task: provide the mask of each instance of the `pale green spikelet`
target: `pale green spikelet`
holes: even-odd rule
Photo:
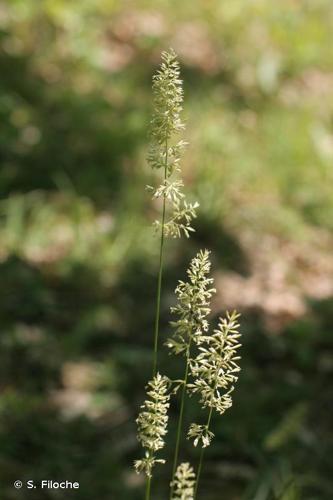
[[[186,282],[180,281],[175,291],[178,300],[176,306],[171,308],[171,312],[177,315],[178,319],[170,323],[175,331],[172,338],[168,339],[166,344],[173,353],[178,354],[187,350],[191,337],[196,343],[200,343],[204,333],[208,331],[209,326],[207,318],[210,312],[210,300],[215,289],[211,287],[213,279],[208,277],[211,265],[209,258],[209,251],[201,251],[193,258],[187,271],[189,280]]]
[[[227,311],[226,318],[220,318],[219,326],[211,336],[207,335],[202,336],[201,341],[204,344],[199,347],[200,352],[196,358],[190,362],[191,374],[194,379],[194,383],[188,385],[188,390],[192,393],[196,393],[200,394],[200,402],[203,408],[215,409],[221,415],[232,406],[232,401],[231,394],[234,389],[234,384],[238,379],[238,373],[240,369],[238,362],[240,358],[237,352],[240,346],[239,339],[241,335],[239,332],[238,314],[235,310],[232,314]],[[195,445],[201,440],[204,447],[210,443],[212,437],[209,433],[208,426],[201,426],[196,424],[192,424],[188,436],[190,438],[194,438]]]
[[[154,454],[165,446],[164,437],[167,432],[168,413],[170,395],[168,392],[169,380],[166,376],[162,376],[158,373],[148,384],[147,399],[141,407],[141,411],[136,421],[138,426],[138,440],[142,445],[145,450],[145,458],[135,461],[135,468],[138,473],[144,471],[147,476],[151,477],[152,469],[156,463],[164,463],[164,459],[156,459]]]
[[[188,433],[188,439],[194,439],[194,446],[196,447],[200,441],[203,448],[209,446],[214,436],[214,433],[208,429],[207,425],[201,425],[193,423],[190,426]]]
[[[181,173],[180,162],[182,153],[187,144],[184,140],[175,140],[175,136],[184,130],[185,126],[181,118],[183,96],[182,81],[180,77],[179,63],[175,52],[170,48],[170,52],[162,52],[162,63],[160,68],[153,77],[153,91],[154,95],[153,112],[150,129],[151,141],[147,160],[153,169],[164,169],[164,178],[162,184],[156,188],[149,187],[153,192],[153,198],[162,198],[170,203],[172,208],[168,217],[163,223],[163,236],[180,237],[183,233],[187,238],[194,230],[191,226],[192,219],[196,217],[196,208],[200,205],[196,202],[192,203],[186,202],[184,193],[182,192],[183,184],[182,180],[176,177]],[[162,223],[158,220],[153,225],[158,229]]]
[[[189,463],[181,463],[177,468],[174,478],[171,484],[173,491],[172,500],[194,500],[195,474],[192,468]]]
[[[174,238],[180,238],[183,233],[188,239],[191,233],[195,231],[191,224],[192,219],[196,217],[196,210],[199,206],[198,202],[189,203],[184,200],[179,199],[173,202],[173,212],[171,217],[165,224],[165,235],[170,236]]]

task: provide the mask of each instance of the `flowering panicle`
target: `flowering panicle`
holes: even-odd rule
[[[164,144],[165,140],[170,139],[173,133],[177,133],[181,131],[185,128],[180,116],[182,109],[183,96],[182,81],[180,78],[180,69],[176,54],[172,48],[169,52],[162,52],[162,63],[160,68],[153,77],[153,87],[154,99],[153,103],[154,109],[151,134],[155,141],[156,145],[160,145]],[[154,168],[159,168],[158,161]],[[163,166],[165,162],[161,162]]]
[[[227,312],[226,318],[220,318],[219,326],[211,336],[206,335],[202,336],[201,341],[204,344],[198,348],[200,352],[196,358],[190,362],[191,375],[194,377],[194,383],[187,385],[190,392],[200,394],[200,401],[203,408],[215,409],[221,415],[232,406],[232,401],[231,394],[234,389],[234,384],[238,379],[238,373],[240,369],[238,362],[240,358],[237,352],[240,346],[239,339],[241,335],[239,332],[238,313],[235,311],[231,313]],[[190,428],[188,437],[193,438],[195,446],[201,440],[204,447],[208,445],[213,437],[212,433],[208,430],[208,426],[201,426],[193,423]]]
[[[209,258],[209,251],[201,251],[193,258],[187,271],[189,282],[180,281],[175,291],[178,301],[177,305],[171,308],[171,312],[178,316],[178,320],[170,322],[175,330],[172,338],[168,339],[167,346],[176,354],[187,351],[191,338],[195,342],[199,344],[209,326],[207,318],[210,312],[210,300],[215,289],[210,287],[214,279],[206,277],[210,271],[211,264]]]
[[[195,230],[191,227],[191,220],[196,217],[196,210],[198,203],[187,203],[182,188],[184,183],[174,175],[181,173],[180,162],[182,153],[187,144],[184,140],[175,141],[174,136],[184,130],[185,126],[181,118],[183,96],[182,81],[180,77],[180,70],[175,51],[163,52],[161,67],[153,77],[154,109],[151,124],[151,142],[147,160],[153,169],[164,169],[164,180],[158,188],[148,188],[153,190],[153,198],[163,198],[171,203],[172,209],[169,219],[163,221],[163,232],[165,236],[180,237],[182,233],[187,237]],[[161,225],[161,221],[155,221],[154,225],[157,229]]]
[[[169,379],[157,373],[153,380],[148,383],[148,387],[147,396],[151,399],[147,399],[141,407],[141,411],[136,421],[138,426],[138,440],[145,449],[145,458],[135,461],[135,468],[138,473],[144,471],[147,476],[151,478],[152,468],[157,463],[165,463],[164,459],[155,459],[155,452],[164,447],[164,437],[167,432],[168,412],[170,395],[168,392]]]
[[[181,463],[177,468],[174,478],[172,482],[173,492],[172,500],[194,500],[195,474],[192,468],[189,463]]]

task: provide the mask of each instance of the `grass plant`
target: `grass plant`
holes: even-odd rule
[[[165,446],[170,398],[180,392],[180,404],[170,486],[170,500],[194,500],[197,495],[204,457],[204,450],[211,442],[214,435],[210,428],[213,410],[221,415],[233,404],[231,395],[240,369],[238,363],[239,333],[238,312],[227,313],[225,318],[220,318],[218,328],[210,333],[208,318],[211,311],[210,302],[215,289],[212,285],[210,254],[208,250],[200,250],[190,263],[187,273],[188,281],[179,281],[175,291],[177,302],[170,311],[177,318],[170,323],[174,334],[165,342],[171,353],[184,358],[184,371],[182,380],[175,380],[158,372],[159,330],[165,238],[170,237],[178,238],[184,235],[188,238],[193,230],[192,221],[196,216],[197,203],[186,202],[181,176],[180,159],[186,143],[177,137],[185,128],[181,118],[183,94],[179,65],[175,51],[162,52],[162,65],[153,78],[154,108],[151,124],[151,141],[147,160],[153,169],[162,170],[162,183],[156,187],[148,186],[154,199],[161,199],[161,217],[155,221],[154,225],[159,235],[159,256],[153,348],[152,378],[147,387],[147,398],[137,419],[138,439],[145,451],[144,457],[135,462],[136,471],[146,473],[145,500],[150,500],[153,469],[157,463],[164,464],[166,460],[156,457],[156,452]],[[208,409],[206,424],[191,423],[187,438],[193,439],[194,446],[202,445],[196,477],[191,464],[184,462],[178,465],[182,436],[186,394],[199,396],[199,403],[203,409]]]

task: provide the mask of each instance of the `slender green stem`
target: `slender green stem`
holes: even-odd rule
[[[157,370],[158,347],[159,327],[160,314],[161,292],[162,284],[163,262],[164,233],[165,220],[166,210],[166,198],[164,194],[163,199],[162,219],[161,226],[160,250],[159,259],[159,268],[157,288],[156,314],[155,318],[154,341],[153,368],[153,377],[155,377]],[[145,500],[150,500],[151,482],[151,477],[148,477],[146,487]],[[168,145],[166,140],[166,159],[164,171],[164,182],[166,181],[167,175],[167,159]]]
[[[198,468],[196,481],[194,495],[194,500],[196,499],[196,497],[198,489],[200,477],[202,469],[203,462],[205,449],[203,446],[201,449],[200,455]],[[207,432],[209,429],[210,423],[212,415],[212,408],[210,408],[210,412],[209,413],[207,422],[206,426]]]
[[[188,377],[189,369],[189,360],[190,350],[192,339],[190,336],[189,344],[187,349],[186,358],[186,365],[183,383],[180,409],[178,423],[177,427],[176,442],[174,457],[172,473],[172,482],[176,471],[178,461],[179,451],[180,442],[183,419],[185,399],[186,389]],[[170,500],[172,497],[174,488],[172,484],[170,492]]]
[[[153,368],[153,377],[155,376],[157,371],[158,349],[159,326],[160,318],[161,289],[162,287],[163,261],[164,236],[165,237],[164,231],[165,227],[166,205],[166,197],[164,193],[163,198],[162,218],[161,225],[160,249],[159,258],[159,268],[157,288],[156,314],[155,317],[154,340]],[[166,139],[165,155],[164,178],[164,183],[167,178],[168,154],[168,142]]]
[[[147,478],[146,485],[145,500],[150,500],[151,484],[151,476],[148,476]]]
[[[159,327],[160,311],[161,293],[162,282],[163,264],[163,257],[164,235],[165,209],[165,199],[164,197],[163,204],[162,222],[161,229],[160,251],[159,260],[159,268],[157,290],[156,317],[155,318],[154,341],[154,345],[153,368],[153,376],[157,375],[156,374],[157,368],[157,357],[158,347]]]
[[[196,481],[194,495],[194,500],[196,499],[197,492],[198,490],[199,480],[201,473],[203,461],[205,448],[201,448],[199,463],[198,468]]]

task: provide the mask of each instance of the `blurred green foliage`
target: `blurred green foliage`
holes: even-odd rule
[[[144,188],[152,176],[144,162],[151,105],[151,77],[163,49],[173,46],[180,56],[184,77],[188,148],[183,167],[188,194],[201,203],[194,237],[189,241],[169,242],[164,285],[162,319],[165,338],[175,285],[197,249],[208,246],[213,252],[213,263],[220,301],[214,305],[214,315],[228,305],[241,308],[244,339],[242,373],[232,409],[221,419],[215,418],[216,444],[209,450],[202,484],[205,500],[224,499],[278,500],[331,500],[333,491],[331,403],[332,399],[333,241],[333,52],[332,33],[333,5],[330,0],[234,1],[98,0],[14,0],[0,5],[0,195],[0,497],[5,500],[73,498],[80,499],[142,499],[142,479],[134,474],[131,464],[138,455],[134,421],[149,376],[158,248],[150,227],[156,210]],[[13,489],[16,480],[65,479],[81,482],[79,492]],[[169,468],[160,468],[153,498],[166,498]],[[176,372],[180,367],[164,354],[161,369]],[[195,463],[198,454],[184,442],[184,457]],[[187,421],[192,420],[194,410],[188,401]]]

